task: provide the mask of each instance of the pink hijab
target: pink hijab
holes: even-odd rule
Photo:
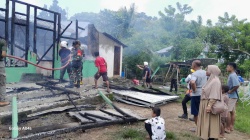
[[[208,65],[207,72],[211,73],[211,74],[207,82],[204,86],[202,90],[201,100],[202,99],[211,99],[220,100],[221,98],[222,91],[221,87],[221,83],[219,78],[218,76],[220,75],[221,71],[218,66],[214,65]]]

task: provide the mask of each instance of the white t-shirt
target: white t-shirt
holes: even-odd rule
[[[190,83],[192,75],[190,74],[186,77],[185,82],[188,83],[187,86],[188,89],[190,89]]]
[[[152,134],[153,134],[152,136],[152,140],[165,140],[166,136],[165,127],[165,123],[164,119],[159,116],[157,117],[155,117],[145,121],[145,123],[151,124]]]

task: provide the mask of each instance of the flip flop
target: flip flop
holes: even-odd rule
[[[111,90],[106,90],[107,93],[112,93]]]
[[[229,134],[231,133],[231,131],[227,129],[225,129],[225,132]]]
[[[189,130],[192,132],[196,132],[196,128],[190,128]]]

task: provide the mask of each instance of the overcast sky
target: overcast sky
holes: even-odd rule
[[[74,13],[85,12],[93,12],[97,13],[101,10],[107,8],[105,9],[117,10],[122,7],[126,6],[129,7],[131,3],[135,3],[138,12],[144,12],[150,16],[158,16],[158,12],[164,10],[164,7],[171,5],[175,6],[177,1],[183,4],[187,4],[191,6],[194,10],[191,14],[187,16],[187,20],[196,20],[198,15],[202,16],[204,23],[208,19],[212,19],[213,23],[217,21],[218,16],[223,16],[224,12],[228,12],[230,15],[235,14],[240,20],[245,18],[250,19],[250,7],[249,9],[250,1],[248,0],[59,0],[59,5],[63,8],[67,8],[70,16],[74,15]],[[44,4],[51,5],[53,0],[19,0],[39,6],[43,7]],[[2,4],[5,3],[5,0],[0,0]]]

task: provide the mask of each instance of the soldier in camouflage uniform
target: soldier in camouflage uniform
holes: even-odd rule
[[[10,105],[8,104],[10,103],[5,101],[6,87],[6,80],[5,67],[5,63],[3,58],[6,57],[7,48],[6,41],[2,38],[0,38],[0,51],[1,49],[0,58],[0,107],[2,107],[8,105]]]
[[[80,40],[79,42],[78,40],[73,42],[73,46],[71,54],[72,56],[72,60],[71,64],[72,68],[70,75],[70,84],[65,88],[73,88],[74,86],[74,80],[78,81],[77,82],[76,87],[79,88],[80,88],[81,73],[82,67],[82,63],[83,53],[81,49],[80,48],[80,44],[81,46]]]

